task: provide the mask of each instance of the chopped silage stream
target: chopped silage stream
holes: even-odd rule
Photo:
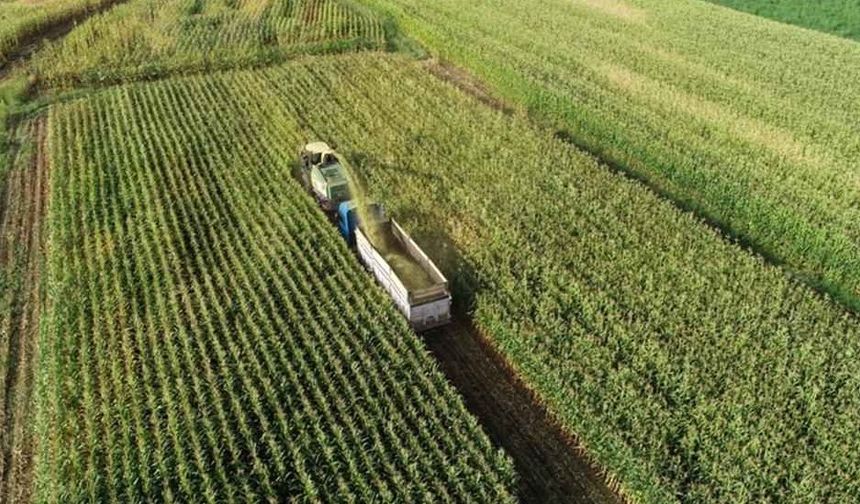
[[[367,236],[373,246],[391,267],[409,291],[423,290],[432,287],[435,282],[426,270],[406,251],[404,246],[393,233],[391,221],[379,223],[369,211],[370,203],[363,188],[354,175],[354,168],[344,159],[339,159],[346,172],[351,194],[356,203],[356,212],[358,213],[361,229]]]
[[[410,291],[421,290],[434,286],[434,281],[424,268],[411,256],[404,249],[403,245],[394,235],[389,223],[382,224],[372,223],[361,228],[367,233],[372,244],[388,263]],[[362,222],[372,222],[363,218]]]

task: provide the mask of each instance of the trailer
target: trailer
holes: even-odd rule
[[[420,332],[450,323],[452,299],[447,280],[437,267],[416,243],[395,220],[386,218],[381,208],[374,204],[367,213],[373,222],[365,223],[359,222],[355,201],[341,202],[338,213],[339,228],[347,241],[354,244],[360,260],[388,293],[414,329]]]

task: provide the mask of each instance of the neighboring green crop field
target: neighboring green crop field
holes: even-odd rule
[[[246,75],[198,78],[117,88],[50,109],[48,142],[52,174],[48,253],[49,305],[44,315],[38,363],[36,502],[282,502],[291,498],[319,502],[371,502],[511,501],[512,469],[509,459],[494,449],[390,301],[361,268],[341,238],[289,173],[297,147],[306,139],[292,119],[279,114],[279,122],[258,122],[267,117],[265,79]],[[303,91],[298,82],[316,82],[316,62],[280,70],[297,97]],[[373,76],[361,59],[341,63],[363,77]],[[280,127],[278,138],[260,135]]]
[[[20,41],[36,33],[45,26],[73,16],[106,3],[110,0],[1,0],[0,5],[0,66],[4,63],[12,50],[17,46]]]
[[[860,40],[860,0],[707,0],[731,8],[783,22],[834,34],[844,37]]]
[[[860,321],[639,185],[611,172],[549,133],[536,130],[520,117],[496,112],[430,76],[419,64],[399,56],[355,55],[312,59],[305,63],[121,88],[93,102],[59,107],[52,116],[55,162],[76,167],[80,180],[56,179],[55,215],[77,216],[59,221],[52,273],[79,286],[89,271],[104,272],[86,292],[116,293],[92,310],[69,290],[59,289],[50,338],[68,334],[53,348],[44,377],[68,376],[68,368],[54,367],[79,347],[84,355],[122,355],[117,338],[129,338],[125,352],[158,337],[158,327],[177,327],[164,345],[153,345],[134,372],[124,371],[124,359],[85,360],[92,375],[134,377],[132,401],[176,401],[155,424],[193,466],[198,432],[200,444],[214,430],[204,425],[188,429],[184,410],[194,411],[197,388],[218,380],[200,372],[196,386],[187,373],[202,360],[216,370],[236,352],[260,360],[261,367],[308,361],[306,357],[281,360],[264,336],[257,352],[246,354],[217,324],[239,324],[253,339],[258,326],[265,336],[267,301],[246,298],[261,288],[279,304],[294,298],[278,292],[277,282],[314,283],[312,271],[329,271],[343,282],[364,285],[353,259],[344,257],[341,268],[301,266],[303,256],[282,243],[294,236],[313,255],[343,250],[309,202],[285,201],[295,190],[283,168],[303,138],[322,138],[336,143],[366,181],[370,194],[386,204],[456,284],[456,298],[473,304],[478,324],[569,430],[637,502],[849,501],[860,495],[860,454],[852,448],[860,431]],[[116,388],[100,392],[95,380],[82,389],[47,395],[65,406],[43,412],[44,427],[68,418],[69,407],[82,402],[99,411]],[[380,324],[350,299],[335,304],[323,315],[356,330]],[[98,452],[91,471],[76,470],[59,479],[92,478],[110,454],[118,465],[125,452]],[[91,317],[113,337],[114,351],[86,335]],[[135,437],[133,414],[108,446],[127,447]],[[186,396],[169,393],[178,374],[191,385]],[[73,425],[61,433],[96,432],[101,423]],[[254,360],[228,376],[257,376]],[[282,233],[266,230],[288,216],[294,224]],[[321,319],[299,310],[298,329]],[[338,293],[337,284],[309,287],[311,293]],[[393,329],[385,332],[408,347],[414,339]],[[396,352],[375,352],[371,363],[388,362]],[[94,221],[79,237],[73,223]],[[46,468],[66,458],[40,456]],[[294,336],[284,335],[284,352],[292,351]],[[253,393],[241,411],[256,411]],[[64,438],[46,427],[43,438]],[[330,373],[308,370],[318,381]],[[217,341],[234,342],[221,353]],[[83,461],[58,466],[84,467]]]
[[[511,103],[520,104],[577,144],[643,179],[682,205],[694,208],[755,248],[860,310],[860,167],[860,44],[771,22],[698,1],[618,0],[496,0],[484,2],[401,0],[366,0],[389,11],[404,30],[428,46],[429,50],[470,70]]]
[[[348,0],[136,0],[90,20],[62,41],[42,52],[34,63],[35,70],[48,85],[94,84],[149,78],[179,71],[192,71],[269,63],[297,54],[330,52],[368,48],[382,48],[386,42],[385,30],[379,20]]]

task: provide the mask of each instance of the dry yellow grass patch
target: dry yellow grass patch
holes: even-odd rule
[[[659,82],[620,66],[602,62],[599,66],[611,84],[645,102],[654,104],[666,110],[676,111],[697,119],[702,119],[728,132],[730,136],[744,139],[792,162],[818,170],[827,170],[835,164],[833,159],[820,151],[817,146],[804,142],[791,133],[783,129],[769,125],[764,122],[744,115],[713,102],[697,97],[665,83]]]
[[[245,0],[241,2],[241,10],[249,15],[253,17],[261,17],[267,8],[271,5],[271,0]]]
[[[644,19],[646,15],[646,10],[634,6],[624,0],[575,0],[575,3],[611,16],[628,21],[640,21]]]

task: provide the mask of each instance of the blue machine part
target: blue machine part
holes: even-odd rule
[[[353,246],[355,242],[355,236],[354,231],[357,225],[356,205],[354,201],[349,200],[340,203],[337,214],[338,216],[337,223],[340,233],[350,246]]]
[[[350,246],[355,246],[355,230],[359,223],[359,218],[357,210],[357,205],[353,199],[339,203],[337,214],[337,227],[343,237]],[[377,203],[373,203],[369,205],[370,215],[378,222],[383,222],[385,219],[385,213],[383,207]]]

